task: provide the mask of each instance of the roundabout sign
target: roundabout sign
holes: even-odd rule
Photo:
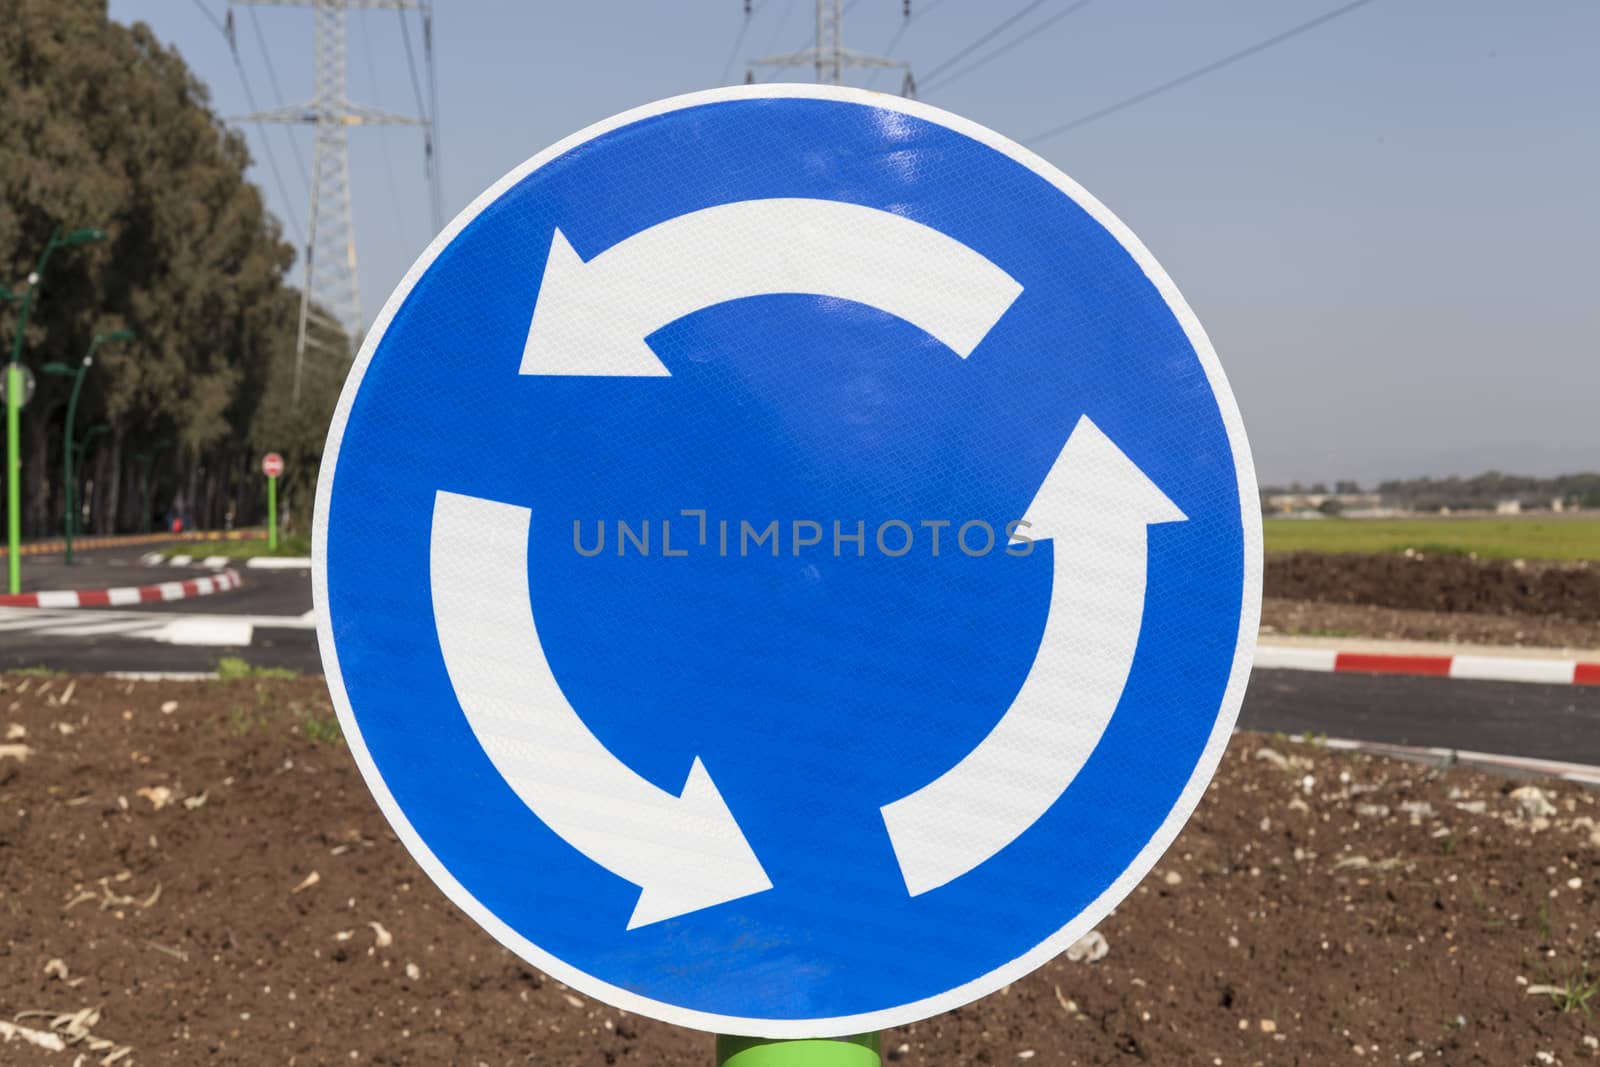
[[[368,335],[335,414],[318,489],[314,579],[324,666],[355,758],[397,835],[447,894],[503,944],[564,982],[620,1007],[687,1026],[771,1037],[833,1036],[899,1025],[964,1003],[1022,976],[1088,932],[1145,874],[1182,827],[1221,756],[1244,692],[1260,605],[1260,532],[1254,478],[1239,416],[1209,342],[1170,281],[1126,227],[1068,178],[1001,136],[934,108],[855,90],[757,85],[668,100],[600,123],[528,161],[466,209],[412,268]]]

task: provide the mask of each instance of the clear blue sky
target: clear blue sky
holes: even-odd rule
[[[1207,327],[1237,392],[1263,482],[1470,473],[1492,468],[1539,474],[1600,468],[1600,62],[1600,6],[1586,0],[1377,0],[1295,38],[1111,116],[1033,145],[1117,211],[1162,261]],[[436,0],[442,186],[447,218],[524,158],[590,122],[649,100],[743,78],[746,60],[811,44],[813,0],[760,0],[741,38],[742,0]],[[1001,58],[944,84],[925,75],[1034,0],[913,0],[914,17],[901,34],[900,0],[852,0],[845,21],[846,44],[869,52],[895,46],[927,85],[921,97],[1021,140],[1150,88],[1331,10],[1337,0],[1097,0],[1032,33],[1073,3],[1045,0],[987,47],[1024,37]],[[432,234],[416,131],[359,128],[350,135],[364,314],[368,322]],[[248,110],[226,43],[193,0],[110,0],[114,19],[147,21],[186,56],[225,115]],[[415,110],[398,19],[389,11],[350,14],[349,96],[393,110]],[[310,165],[309,132],[250,128],[256,175],[277,215],[304,223],[308,202],[288,138]],[[285,100],[311,95],[311,15],[305,7],[256,10]],[[249,12],[236,11],[242,61],[259,104],[276,102]],[[291,196],[286,204],[267,170],[262,137],[269,139]],[[220,19],[226,0],[201,0]]]

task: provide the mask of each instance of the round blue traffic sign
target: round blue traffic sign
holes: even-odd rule
[[[564,982],[620,1007],[692,1027],[772,1037],[826,1036],[893,1026],[960,1005],[1023,975],[1086,934],[1147,872],[1187,819],[1222,754],[1244,692],[1259,614],[1261,539],[1253,470],[1238,411],[1205,334],[1163,270],[1109,210],[1040,158],[991,131],[928,106],[857,90],[758,85],[675,98],[605,120],[532,158],[472,203],[413,266],[369,333],[342,393],[324,454],[314,534],[316,599],[324,667],[355,758],[401,840],[450,898],[510,949]]]

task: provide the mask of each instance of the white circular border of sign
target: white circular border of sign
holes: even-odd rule
[[[319,476],[312,542],[314,599],[320,652],[330,692],[351,752],[378,805],[409,852],[445,895],[505,947],[565,984],[623,1010],[698,1030],[777,1039],[828,1037],[876,1031],[910,1023],[962,1006],[1016,981],[1050,960],[1091,930],[1135,888],[1179,834],[1209,784],[1231,735],[1249,678],[1259,628],[1263,540],[1255,472],[1240,414],[1212,344],[1176,286],[1139,239],[1104,205],[1056,167],[1024,147],[970,120],[916,101],[859,89],[807,84],[764,84],[707,90],[668,98],[609,117],[561,140],[510,171],[459,213],[412,265],[375,320],[346,379],[330,425]],[[1117,239],[1162,295],[1201,362],[1227,432],[1237,476],[1243,536],[1243,593],[1233,665],[1215,725],[1192,775],[1165,820],[1123,873],[1074,919],[1031,950],[988,973],[935,996],[881,1010],[831,1018],[797,1020],[737,1017],[698,1011],[646,997],[595,978],[529,941],[474,898],[427,847],[391,794],[366,747],[342,679],[328,607],[326,559],[328,513],[342,435],[366,371],[392,319],[436,257],[490,204],[532,172],[596,137],[647,118],[710,103],[771,98],[823,99],[898,112],[951,129],[1016,161],[1063,192]]]

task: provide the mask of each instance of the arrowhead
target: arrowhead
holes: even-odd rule
[[[670,376],[670,372],[648,346],[641,331],[633,328],[628,304],[630,293],[616,291],[599,277],[594,263],[585,264],[559,229],[554,230],[520,367],[522,375],[565,376]]]
[[[1086,416],[1081,417],[1024,514],[1020,530],[1034,541],[1060,536],[1067,525],[1086,514],[1093,520],[1088,524],[1097,530],[1183,521],[1187,516]]]
[[[682,860],[645,884],[627,926],[629,930],[676,917],[771,889],[772,883],[699,758],[695,759],[679,801],[679,815],[685,832]]]

